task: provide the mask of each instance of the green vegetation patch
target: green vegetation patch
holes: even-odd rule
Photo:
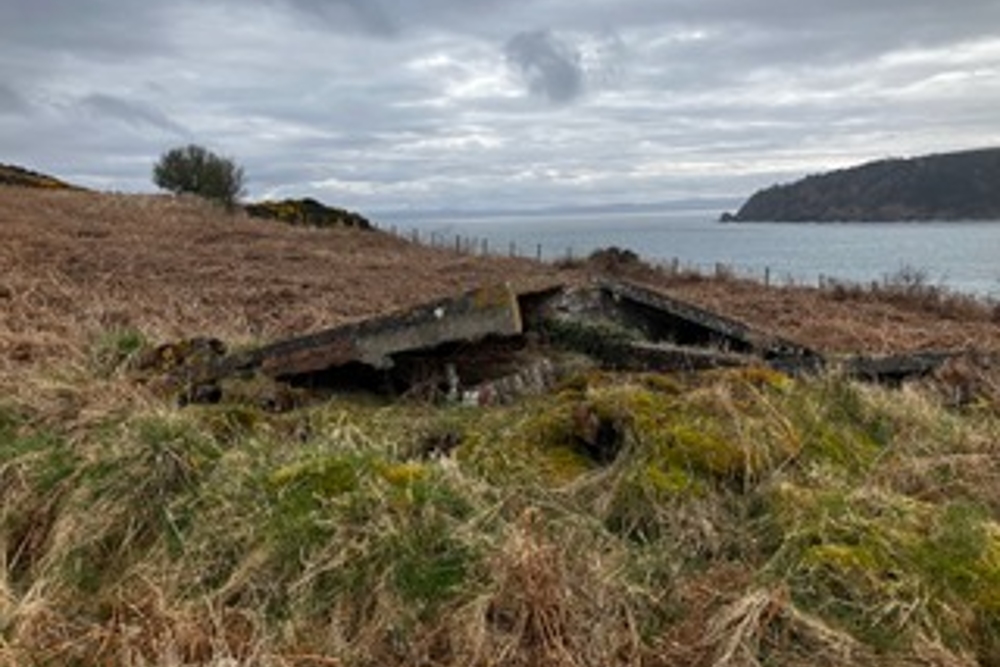
[[[60,434],[44,429],[26,411],[0,407],[0,543],[3,547],[0,611],[5,646],[26,665],[40,655],[55,663],[101,664],[97,656],[143,641],[149,663],[168,636],[180,642],[194,609],[206,610],[197,627],[219,634],[203,644],[232,655],[321,656],[347,664],[552,664],[553,656],[594,657],[564,664],[713,664],[730,649],[751,664],[792,664],[806,652],[827,665],[843,646],[865,647],[852,655],[905,664],[931,644],[954,660],[966,655],[994,665],[1000,648],[1000,530],[989,504],[977,502],[971,484],[962,499],[930,494],[909,480],[913,460],[953,452],[995,456],[996,415],[946,411],[929,393],[920,399],[831,377],[795,379],[761,368],[669,376],[589,371],[569,378],[552,394],[496,407],[436,406],[342,399],[274,415],[252,404],[176,407],[146,401],[130,415],[86,421]],[[238,653],[233,636],[212,625],[236,611],[253,625]],[[63,638],[56,648],[28,630],[33,618]],[[119,636],[127,611],[142,618]]]
[[[770,564],[767,573],[790,586],[798,603],[831,619],[864,641],[881,648],[896,648],[930,631],[956,648],[972,645],[987,652],[996,651],[996,632],[984,633],[985,628],[997,627],[1000,615],[1000,527],[983,510],[961,503],[933,505],[872,489],[812,489],[784,484],[774,490],[771,516],[781,531],[781,544]]]
[[[243,209],[252,217],[280,221],[288,224],[315,227],[349,227],[367,230],[372,228],[371,221],[356,212],[329,206],[310,198],[288,199],[277,201],[264,201],[246,205]]]
[[[63,436],[29,425],[24,415],[14,408],[0,406],[0,551],[0,561],[6,565],[5,581],[16,589],[27,588],[52,545],[54,527],[72,487],[72,479],[82,460]]]
[[[150,343],[142,332],[133,328],[122,328],[103,333],[94,344],[91,354],[95,373],[103,377],[108,377],[127,368],[139,358],[140,354],[149,349]]]

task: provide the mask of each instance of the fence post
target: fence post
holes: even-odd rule
[[[541,262],[542,260],[542,246],[540,243],[536,245],[536,261]]]

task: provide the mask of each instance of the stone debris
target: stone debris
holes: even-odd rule
[[[461,395],[461,402],[468,406],[477,406],[509,404],[525,396],[545,394],[555,384],[559,376],[556,366],[548,358],[542,358],[527,365],[517,372],[476,386],[463,391]]]
[[[559,287],[519,294],[506,285],[483,288],[404,310],[230,354],[219,340],[197,339],[158,347],[147,354],[140,371],[177,395],[181,402],[214,402],[225,400],[226,386],[263,380],[270,387],[278,384],[296,389],[296,401],[267,401],[276,406],[299,404],[302,392],[322,395],[344,391],[367,391],[410,399],[481,406],[510,403],[524,396],[547,393],[569,367],[589,366],[617,370],[655,372],[696,371],[710,368],[763,365],[788,374],[814,373],[828,367],[828,360],[812,349],[634,283],[603,280],[585,286]],[[944,352],[876,358],[858,357],[839,362],[844,372],[860,379],[898,384],[908,378],[928,375],[953,356]]]

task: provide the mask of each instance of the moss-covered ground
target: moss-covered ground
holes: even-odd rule
[[[1000,665],[1000,417],[988,402],[953,410],[919,386],[890,391],[830,376],[793,379],[763,368],[671,376],[593,372],[569,378],[551,394],[504,407],[477,408],[338,399],[276,415],[238,404],[177,407],[142,393],[106,363],[134,347],[130,340],[114,346],[101,341],[92,373],[61,380],[61,394],[117,392],[120,407],[61,421],[53,410],[13,397],[0,401],[0,665],[589,665]],[[615,442],[612,454],[597,458],[587,445],[596,424]]]

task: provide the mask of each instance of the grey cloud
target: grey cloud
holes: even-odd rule
[[[113,124],[101,119],[73,112],[70,108],[44,107],[40,105],[42,112],[9,124],[9,131],[5,131],[4,119],[0,117],[0,134],[3,146],[3,161],[12,163],[55,175],[75,183],[90,187],[132,191],[152,189],[150,177],[153,162],[164,147],[163,138],[156,132],[123,132]]]
[[[579,51],[546,30],[519,33],[509,40],[504,49],[508,62],[520,72],[532,93],[546,97],[550,101],[556,103],[570,102],[581,95],[584,89],[584,72]]]
[[[112,95],[98,93],[89,95],[80,100],[79,106],[87,113],[99,118],[112,118],[138,128],[154,128],[168,133],[180,135],[186,134],[184,129],[161,112],[143,103],[131,101]]]
[[[993,34],[1000,23],[1000,3],[990,0],[943,3],[933,0],[851,0],[823,4],[778,0],[261,0],[174,0],[163,4],[114,0],[0,0],[0,141],[7,159],[100,187],[150,189],[149,170],[157,155],[180,137],[219,148],[246,166],[254,196],[279,191],[293,196],[308,188],[323,199],[361,209],[410,205],[498,206],[614,198],[648,202],[676,192],[744,191],[826,166],[896,154],[1000,142],[993,111],[1000,102],[1000,43]],[[558,113],[523,101],[525,89],[544,102],[562,105]]]
[[[61,52],[86,53],[100,57],[120,57],[124,54],[160,52],[167,50],[170,42],[166,28],[165,9],[160,3],[126,2],[119,0],[89,0],[85,3],[72,0],[0,0],[0,41],[9,46],[20,45],[39,50],[41,55]]]
[[[29,104],[19,93],[10,86],[0,83],[0,115],[21,115],[29,112]]]
[[[514,3],[510,0],[400,0],[275,0],[279,4],[284,3],[310,16],[324,18],[326,27],[348,31],[359,29],[367,33],[382,37],[392,37],[416,28],[431,27],[459,28],[471,32],[489,32],[489,27],[493,25],[487,17],[497,8],[509,9]],[[523,0],[514,0],[520,4]]]
[[[287,0],[291,6],[311,16],[319,16],[335,27],[355,27],[372,34],[387,36],[395,35],[399,28],[396,18],[390,15],[378,0]]]

